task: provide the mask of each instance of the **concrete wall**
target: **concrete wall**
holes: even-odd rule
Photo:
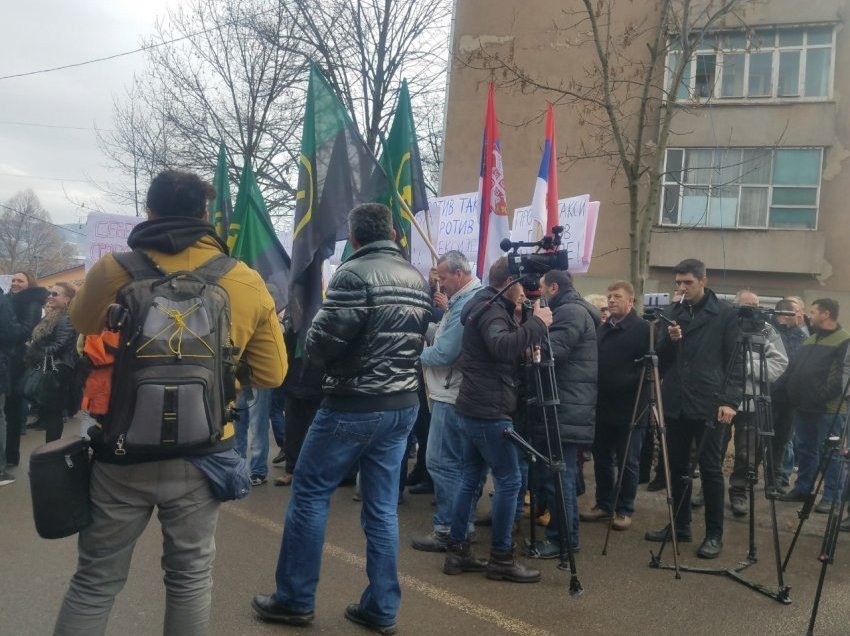
[[[595,60],[587,24],[578,22],[579,0],[539,0],[530,5],[508,0],[457,0],[446,134],[443,194],[467,192],[477,188],[482,128],[488,81],[496,81],[496,110],[500,125],[509,208],[529,204],[542,146],[544,111],[548,102],[555,102],[558,153],[561,158],[559,189],[561,197],[588,192],[602,204],[591,271],[577,282],[581,292],[601,291],[614,279],[628,277],[628,207],[624,181],[606,158],[566,161],[567,154],[593,154],[598,132],[581,119],[588,114],[559,95],[508,81],[511,74],[490,67],[480,48],[509,61],[549,86],[570,88],[573,81],[584,82],[593,77]],[[827,102],[762,106],[714,104],[680,113],[671,146],[822,146],[826,148],[817,231],[746,231],[686,230],[673,233],[661,228],[653,234],[652,277],[647,289],[666,291],[672,278],[669,267],[683,255],[704,258],[713,274],[713,285],[724,292],[748,285],[773,296],[791,292],[806,297],[837,296],[850,287],[850,227],[843,212],[849,198],[850,113],[842,98],[850,93],[850,53],[850,32],[839,23],[835,56],[834,99]],[[742,16],[750,26],[841,21],[850,8],[850,0],[818,0],[814,2],[774,0],[747,5]],[[656,3],[615,1],[615,32],[627,23],[652,25]],[[622,51],[623,59],[643,57],[647,35],[639,32]]]

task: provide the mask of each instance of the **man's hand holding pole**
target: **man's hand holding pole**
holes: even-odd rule
[[[539,299],[534,302],[533,309],[533,315],[541,320],[545,325],[547,329],[551,326],[553,318],[552,317],[552,310],[548,307],[541,307]]]

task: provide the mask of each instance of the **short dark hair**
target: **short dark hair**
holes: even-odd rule
[[[509,270],[507,257],[503,256],[494,261],[489,270],[489,285],[495,288],[500,288],[504,287],[512,275]]]
[[[152,181],[147,192],[146,207],[158,217],[182,217],[203,218],[206,213],[207,203],[215,197],[215,189],[197,175],[189,172],[174,170],[165,170],[157,175]]]
[[[798,308],[797,304],[792,300],[788,298],[784,298],[777,301],[775,306],[775,310],[780,311],[796,311]]]
[[[560,291],[568,290],[573,288],[573,283],[571,274],[567,271],[553,269],[545,273],[543,277],[546,284],[550,285],[557,282]]]
[[[391,240],[393,227],[391,210],[386,206],[378,203],[364,203],[351,210],[349,214],[349,230],[352,235],[361,246],[381,240]]]
[[[677,264],[673,269],[673,273],[682,275],[687,274],[692,274],[696,278],[700,280],[706,278],[706,267],[704,263],[697,259],[686,259]]]
[[[828,298],[822,298],[814,301],[812,304],[817,306],[820,311],[829,311],[832,320],[837,320],[839,316],[839,304],[836,300]]]

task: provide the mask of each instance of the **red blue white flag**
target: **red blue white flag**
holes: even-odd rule
[[[553,107],[549,105],[546,118],[544,147],[540,166],[536,181],[529,215],[534,223],[535,241],[546,235],[551,235],[552,226],[559,225],[559,211],[557,177],[557,162],[555,142]]]
[[[479,189],[480,195],[480,230],[477,259],[477,275],[486,284],[490,266],[503,254],[499,246],[502,239],[510,236],[502,159],[502,153],[498,134],[494,103],[494,84],[490,83],[484,131]]]

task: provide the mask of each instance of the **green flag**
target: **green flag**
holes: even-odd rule
[[[410,260],[411,220],[407,213],[399,203],[395,194],[399,194],[413,214],[429,209],[423,171],[415,130],[412,110],[407,83],[405,79],[402,85],[394,118],[389,134],[383,147],[382,164],[392,180],[394,188],[391,207],[397,234],[397,239],[407,259]]]
[[[388,185],[385,174],[359,134],[349,115],[315,65],[311,64],[299,164],[299,175],[293,234],[291,284],[288,304],[294,330],[302,336],[322,302],[321,263],[333,254],[336,241],[346,238],[348,213],[355,205],[387,198]]]
[[[216,193],[215,199],[210,202],[208,208],[208,216],[216,231],[223,240],[227,240],[232,212],[232,204],[227,163],[223,141],[220,145],[217,164],[213,183]]]
[[[232,255],[260,273],[274,299],[278,312],[287,305],[290,271],[290,259],[277,237],[275,233],[255,177],[250,167],[250,162],[246,159],[241,177],[228,240],[228,245]]]

